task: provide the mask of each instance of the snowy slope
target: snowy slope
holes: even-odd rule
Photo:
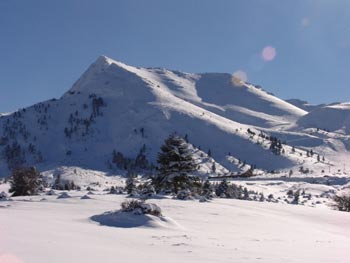
[[[183,201],[168,199],[149,200],[160,206],[168,221],[153,220],[152,224],[130,228],[112,227],[98,224],[90,219],[93,215],[98,215],[104,212],[118,209],[125,197],[118,195],[91,195],[92,199],[80,200],[85,192],[69,193],[73,198],[59,199],[55,196],[40,196],[28,198],[19,197],[11,202],[1,202],[0,213],[0,262],[12,263],[23,262],[29,263],[66,262],[111,262],[115,261],[126,262],[199,262],[264,262],[268,263],[293,262],[325,263],[332,262],[345,263],[349,261],[350,252],[348,248],[350,241],[350,214],[326,209],[315,209],[299,206],[224,199],[217,199],[209,203],[200,203],[196,201]]]
[[[0,117],[0,149],[2,153],[0,161],[0,176],[6,176],[8,172],[8,156],[15,158],[17,162],[38,166],[40,170],[51,170],[61,166],[73,166],[115,173],[115,167],[111,167],[112,150],[118,151],[130,158],[135,158],[145,144],[147,158],[154,163],[160,146],[168,135],[175,132],[183,136],[187,135],[191,143],[205,152],[211,150],[213,158],[224,167],[220,171],[236,171],[240,169],[237,159],[266,170],[287,169],[297,169],[300,165],[309,166],[319,171],[337,163],[337,155],[346,156],[348,138],[332,134],[311,133],[298,125],[298,120],[307,117],[307,112],[272,95],[250,84],[242,82],[235,84],[229,74],[210,73],[202,74],[192,74],[156,68],[138,68],[101,56],[93,63],[68,92],[59,99],[42,102],[7,116]],[[281,155],[274,155],[269,149],[269,141],[258,136],[261,132],[278,137],[290,145],[282,145],[286,152]],[[325,162],[319,162],[314,158],[306,157],[306,150],[314,148],[327,157]],[[292,146],[297,147],[296,152],[292,152]]]
[[[326,106],[326,104],[321,104],[317,105],[311,104],[308,102],[303,100],[297,99],[289,99],[285,101],[295,106],[308,112],[309,112],[318,108]]]
[[[345,133],[350,133],[350,103],[340,103],[342,104],[337,104],[325,106],[312,111],[298,120],[298,124],[303,127],[308,128],[319,128],[324,130],[335,131]]]

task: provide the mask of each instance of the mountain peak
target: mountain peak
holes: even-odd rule
[[[105,68],[113,64],[119,67],[126,69],[132,67],[120,61],[118,61],[104,55],[100,55],[97,59],[91,66],[93,66],[99,68]]]
[[[73,85],[69,91],[62,96],[65,96],[77,92],[85,91],[94,93],[94,88],[97,92],[101,87],[101,81],[104,81],[105,84],[110,81],[111,74],[115,75],[122,74],[128,72],[133,71],[134,67],[125,64],[119,61],[114,60],[104,55],[100,55],[88,68],[82,75]]]
[[[100,55],[93,64],[111,64],[111,61],[112,59],[104,55]]]
[[[105,55],[100,55],[96,60],[94,64],[117,64],[121,63],[123,64],[122,62],[118,61],[115,60]]]

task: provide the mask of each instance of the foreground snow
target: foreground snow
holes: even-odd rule
[[[143,226],[129,228],[105,226],[91,220],[92,216],[118,209],[125,196],[121,195],[108,195],[101,192],[89,195],[92,199],[80,200],[87,192],[69,192],[73,198],[57,199],[58,195],[50,196],[38,196],[29,198],[17,197],[12,201],[0,203],[0,262],[24,262],[28,263],[67,262],[226,262],[348,262],[350,253],[348,249],[350,242],[350,214],[324,209],[282,204],[264,203],[223,199],[217,199],[209,203],[200,203],[196,201],[181,201],[169,199],[149,200],[160,206],[168,221],[161,224],[147,224]]]

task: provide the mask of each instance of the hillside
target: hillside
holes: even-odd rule
[[[303,127],[308,128],[315,127],[326,130],[340,132],[340,133],[349,134],[350,132],[350,103],[341,103],[339,104],[334,104],[318,108],[312,111],[298,120],[298,124]]]
[[[316,109],[322,107],[327,105],[325,104],[321,104],[317,105],[311,104],[308,102],[303,100],[297,99],[288,99],[285,101],[295,106],[308,112],[309,112]]]
[[[336,165],[341,155],[342,162],[347,161],[349,135],[332,133],[310,132],[309,128],[319,128],[308,120],[310,113],[282,100],[255,86],[241,81],[233,81],[231,75],[218,73],[192,74],[157,68],[146,68],[132,67],[101,55],[86,71],[71,88],[60,98],[43,102],[5,116],[0,116],[0,149],[2,153],[0,161],[0,176],[8,176],[9,168],[19,165],[35,165],[42,171],[50,170],[61,166],[74,166],[108,172],[112,174],[122,172],[112,161],[113,151],[122,153],[125,158],[135,158],[142,152],[150,163],[155,163],[159,148],[168,135],[175,132],[188,138],[198,155],[202,155],[210,149],[217,164],[223,166],[220,173],[249,169],[250,164],[262,170],[299,169],[300,164],[317,171]],[[273,153],[270,148],[272,135],[280,140],[283,151],[279,154]],[[203,166],[209,167],[213,160],[207,157],[207,163]],[[306,156],[310,148],[316,153],[312,156]],[[318,160],[317,155],[322,155],[323,160]],[[244,161],[247,165],[243,165],[238,160]],[[348,125],[345,119],[343,125]],[[204,169],[203,174],[209,172]]]

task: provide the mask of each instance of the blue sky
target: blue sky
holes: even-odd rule
[[[99,55],[103,54],[131,65],[140,66],[158,66],[190,72],[231,72],[242,71],[246,73],[248,81],[262,86],[267,90],[282,98],[299,98],[315,103],[339,101],[350,101],[350,1],[346,0],[263,0],[178,0],[174,1],[160,0],[94,0],[21,0],[0,0],[0,112],[7,112],[48,99],[61,96]],[[262,57],[262,50],[267,47],[276,52],[274,57],[270,52],[267,60]]]

